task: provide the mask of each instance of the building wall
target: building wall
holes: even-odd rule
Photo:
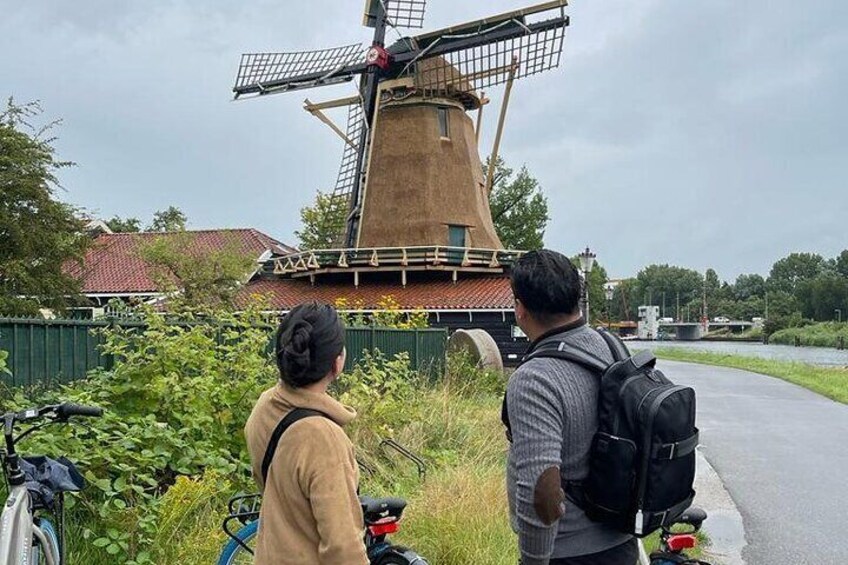
[[[358,247],[383,247],[448,245],[448,225],[467,226],[466,246],[490,249],[502,249],[493,224],[472,120],[461,106],[449,100],[419,100],[413,103],[393,103],[380,108],[373,139]],[[443,139],[440,134],[438,107],[447,108],[449,139]]]

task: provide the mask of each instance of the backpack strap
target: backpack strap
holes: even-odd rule
[[[261,468],[261,472],[263,484],[267,482],[267,476],[281,437],[289,427],[298,421],[305,418],[317,416],[329,418],[325,413],[315,410],[296,407],[290,411],[282,418],[273,431],[264,455]]]
[[[628,359],[631,355],[627,347],[618,335],[613,334],[603,327],[596,330],[606,342],[616,362]]]
[[[564,360],[577,364],[600,376],[609,368],[609,363],[603,359],[587,351],[572,346],[565,342],[556,340],[551,340],[542,343],[535,349],[522,358],[519,366],[535,358],[552,358]],[[512,443],[511,425],[509,419],[506,393],[504,393],[501,410],[501,420],[505,427],[507,440]]]
[[[600,357],[589,352],[573,346],[563,341],[551,341],[542,345],[521,359],[521,365],[535,358],[553,358],[560,359],[572,362],[590,370],[595,373],[602,374],[607,370],[610,364]]]

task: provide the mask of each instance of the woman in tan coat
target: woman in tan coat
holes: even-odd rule
[[[355,417],[355,412],[328,396],[327,388],[341,373],[345,361],[344,327],[335,310],[328,305],[312,302],[295,307],[282,321],[276,335],[276,358],[281,380],[262,394],[248,420],[245,430],[254,475],[263,493],[254,564],[262,565],[366,565],[368,561],[364,544],[363,517],[357,494],[358,469],[352,444],[342,428]],[[300,419],[290,426],[280,439],[268,469],[267,482],[262,479],[262,462],[275,426],[295,407],[319,411],[325,415]]]

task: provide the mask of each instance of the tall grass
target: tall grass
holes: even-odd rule
[[[452,565],[472,563],[483,565],[516,564],[518,559],[516,538],[509,526],[506,502],[505,482],[502,466],[483,468],[467,463],[442,470],[423,484],[419,492],[410,497],[410,509],[399,541],[407,544],[428,559],[430,563]]]

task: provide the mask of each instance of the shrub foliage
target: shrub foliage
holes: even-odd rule
[[[155,313],[144,314],[144,327],[105,329],[105,351],[117,357],[113,370],[93,372],[86,380],[43,393],[18,391],[0,409],[19,408],[62,400],[104,407],[104,418],[51,429],[33,437],[23,447],[27,453],[44,453],[51,456],[66,455],[77,463],[91,485],[79,497],[69,498],[70,520],[83,524],[82,536],[116,563],[152,563],[151,542],[159,532],[161,497],[180,476],[199,476],[206,472],[248,480],[248,459],[242,431],[244,422],[261,390],[271,385],[276,377],[266,352],[267,332],[256,324],[255,314],[223,315],[211,323],[174,325]]]

